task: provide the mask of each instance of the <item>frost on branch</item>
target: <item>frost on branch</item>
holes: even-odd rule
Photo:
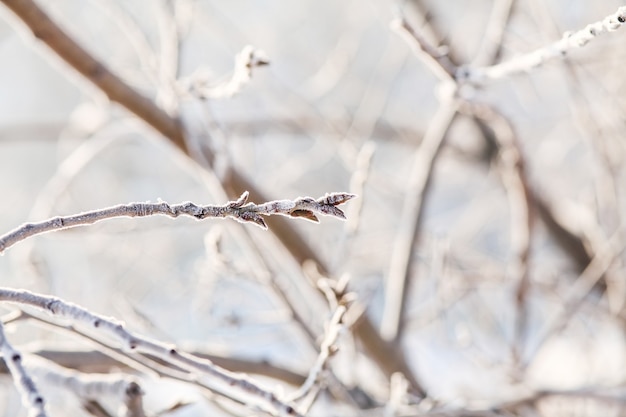
[[[459,81],[481,84],[490,79],[497,79],[518,73],[527,72],[542,65],[552,59],[565,57],[570,50],[582,47],[600,35],[616,31],[622,27],[626,21],[626,6],[621,6],[617,11],[601,20],[590,24],[580,30],[572,32],[566,32],[560,40],[531,52],[492,66],[475,68],[463,66],[456,71],[455,78]]]
[[[182,93],[203,99],[214,99],[229,98],[237,94],[245,85],[249,83],[252,77],[252,72],[254,68],[261,67],[269,65],[269,60],[263,51],[247,44],[236,57],[232,74],[228,79],[218,83],[212,83],[210,75],[206,69],[202,69],[197,71],[188,78],[183,80],[179,83]]]
[[[233,391],[228,393],[240,401],[244,401],[271,415],[278,416],[301,416],[290,403],[285,402],[275,393],[267,390],[245,375],[232,372],[218,366],[208,360],[197,357],[179,350],[174,346],[151,339],[127,330],[124,324],[114,319],[94,313],[80,306],[58,298],[23,290],[0,287],[0,300],[21,305],[28,305],[45,311],[53,316],[71,321],[73,325],[87,329],[99,340],[111,340],[124,350],[142,353],[155,357],[188,373],[189,378],[202,377],[208,388],[221,389],[227,387]],[[31,381],[24,376],[19,356],[5,340],[0,326],[0,352],[6,356],[19,359],[13,361],[13,368],[7,363],[16,383],[22,389],[24,402],[30,405],[30,409],[43,408],[43,402]],[[43,411],[37,416],[46,416]]]
[[[342,204],[357,196],[346,193],[337,193],[327,194],[323,197],[316,199],[309,197],[299,197],[294,200],[278,200],[259,205],[252,203],[246,204],[248,197],[247,191],[236,201],[229,204],[230,208],[240,210],[239,215],[233,215],[238,220],[244,222],[252,222],[267,230],[267,226],[261,215],[269,215],[278,214],[293,217],[301,218],[315,222],[320,222],[316,214],[336,217],[345,220],[346,218],[344,212],[335,206]]]
[[[46,417],[45,404],[44,400],[30,375],[27,371],[22,362],[22,354],[12,346],[6,338],[4,328],[0,320],[0,353],[7,367],[13,378],[14,383],[19,392],[21,393],[22,401],[29,411],[29,416],[34,417]]]
[[[347,193],[333,193],[317,199],[309,197],[299,197],[294,200],[280,200],[272,201],[258,205],[254,203],[248,203],[249,192],[245,191],[237,200],[220,206],[212,205],[198,205],[191,202],[176,204],[170,204],[165,202],[151,203],[129,203],[63,217],[57,217],[37,223],[27,223],[0,237],[0,254],[16,243],[38,234],[80,226],[93,224],[102,220],[119,217],[143,217],[155,215],[163,215],[175,218],[181,216],[189,216],[198,219],[231,217],[241,222],[251,222],[267,230],[267,226],[262,216],[279,215],[294,217],[300,217],[311,221],[318,222],[317,214],[332,216],[345,220],[344,212],[336,207],[357,196]]]

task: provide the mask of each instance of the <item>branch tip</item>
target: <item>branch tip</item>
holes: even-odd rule
[[[234,202],[230,202],[228,205],[229,208],[240,208],[245,204],[247,203],[249,197],[249,193],[248,191],[244,191],[239,198],[235,201]]]

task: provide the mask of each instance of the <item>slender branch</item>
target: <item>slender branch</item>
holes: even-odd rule
[[[221,206],[210,205],[200,206],[190,202],[172,205],[165,202],[155,203],[132,203],[105,208],[64,217],[57,217],[38,223],[27,223],[0,237],[0,253],[18,242],[33,236],[51,231],[62,230],[83,225],[89,225],[102,220],[119,217],[142,217],[156,215],[163,215],[175,218],[182,215],[193,217],[199,220],[209,218],[224,218],[229,217],[241,222],[251,222],[265,229],[267,226],[262,216],[278,215],[298,217],[317,222],[316,213],[345,219],[344,213],[336,207],[356,196],[345,193],[337,193],[329,194],[316,200],[309,197],[300,197],[295,200],[279,200],[257,205],[253,203],[246,204],[248,199],[248,193],[244,192],[239,199]]]
[[[436,159],[443,144],[445,136],[457,113],[458,108],[451,96],[444,97],[442,102],[413,158],[412,167],[405,191],[404,201],[399,224],[400,226],[393,245],[388,275],[386,281],[384,309],[380,327],[382,337],[388,342],[394,342],[400,337],[403,314],[407,297],[407,289],[410,273],[411,257],[421,223],[422,210]],[[441,54],[404,19],[398,19],[391,23],[392,29],[396,30],[414,50],[415,54],[441,81],[453,87],[448,93],[454,93],[457,85],[453,76],[457,68],[446,56]]]
[[[293,370],[275,365],[268,358],[259,360],[233,357],[208,353],[201,351],[194,350],[191,354],[200,358],[207,359],[221,367],[231,371],[263,376],[292,385],[297,386],[304,383],[306,376]],[[134,367],[109,356],[96,349],[92,350],[39,349],[29,352],[65,367],[78,370],[95,369],[104,372],[122,368],[126,369]],[[7,371],[0,360],[0,373]],[[160,375],[154,371],[155,376]]]
[[[253,47],[247,44],[235,58],[235,64],[231,76],[227,80],[212,86],[207,71],[200,69],[186,79],[181,80],[179,88],[182,92],[201,99],[214,99],[229,98],[237,94],[245,85],[249,83],[252,77],[252,72],[254,68],[269,65],[269,61],[264,52]]]
[[[22,401],[29,411],[29,417],[47,417],[44,400],[28,372],[26,370],[22,362],[22,356],[8,341],[5,336],[4,325],[0,321],[0,351],[11,374],[15,385],[22,397]]]
[[[532,200],[529,182],[526,175],[524,164],[524,157],[520,148],[512,125],[502,114],[490,106],[473,103],[465,103],[461,107],[462,111],[485,122],[492,130],[491,136],[498,146],[499,165],[503,184],[509,201],[510,221],[510,242],[512,259],[508,264],[508,273],[510,281],[516,284],[516,316],[515,320],[514,353],[516,360],[520,360],[526,333],[527,311],[527,298],[530,285],[528,273],[532,227],[532,221],[530,211]]]
[[[335,344],[344,326],[343,320],[350,306],[355,299],[355,295],[347,291],[347,285],[350,277],[346,274],[340,280],[336,281],[321,277],[317,281],[319,290],[324,293],[331,308],[334,312],[326,327],[324,337],[321,343],[319,354],[306,379],[302,386],[287,398],[291,401],[297,401],[301,400],[307,396],[312,399],[316,394],[320,386],[316,384],[329,359],[337,350]],[[302,401],[301,408],[301,413],[306,414],[312,404],[310,401]]]
[[[588,295],[621,253],[626,249],[626,225],[622,224],[604,244],[598,251],[564,298],[563,309],[560,314],[547,325],[541,337],[534,347],[534,353],[538,352],[541,347],[553,336],[564,329],[581,306]]]
[[[448,57],[440,52],[433,46],[428,43],[404,18],[393,20],[390,27],[403,37],[414,52],[437,77],[442,81],[450,81],[454,82],[454,75],[457,69],[450,61]]]
[[[59,323],[53,319],[28,313],[18,309],[20,316],[16,319],[21,320],[32,321],[42,327],[46,327],[54,328],[59,333],[64,333],[81,337],[83,341],[87,341],[96,346],[100,354],[105,357],[109,358],[109,361],[116,364],[116,368],[125,367],[131,369],[135,372],[151,378],[159,377],[159,373],[155,371],[138,355],[131,355],[118,349],[111,347],[90,335],[68,324]],[[47,359],[45,355],[46,351],[38,352],[34,348],[32,353]],[[54,362],[66,368],[71,367],[66,365],[61,361],[54,360]],[[80,354],[71,359],[80,360]]]
[[[76,324],[81,325],[102,336],[114,340],[121,345],[123,349],[132,352],[138,352],[151,355],[191,373],[209,377],[209,385],[233,387],[238,390],[232,394],[236,398],[246,397],[250,403],[273,415],[299,416],[296,410],[290,405],[284,402],[273,393],[264,389],[244,375],[234,373],[220,367],[207,360],[202,359],[178,350],[175,346],[165,344],[128,331],[122,323],[110,318],[93,313],[86,309],[58,298],[34,293],[24,290],[16,290],[5,288],[0,288],[0,301],[4,301],[36,307],[54,316],[70,320]],[[19,365],[19,354],[7,356],[12,358],[16,356]],[[16,375],[16,371],[12,370],[12,374]],[[17,374],[22,382],[21,374]]]
[[[72,333],[90,342],[96,346],[98,350],[88,351],[73,351],[33,350],[33,354],[54,362],[66,368],[74,368],[79,370],[84,367],[92,371],[96,368],[101,369],[101,372],[110,372],[112,368],[118,370],[123,366],[150,378],[165,377],[188,383],[193,383],[205,393],[211,396],[215,394],[238,403],[243,403],[243,401],[232,398],[224,391],[211,386],[195,377],[190,378],[189,374],[171,365],[164,360],[136,352],[125,352],[119,348],[115,348],[71,324],[61,324],[52,318],[48,319],[21,311],[20,317],[9,317],[9,319],[31,319],[43,324]],[[305,381],[305,376],[295,373],[283,368],[278,368],[264,360],[258,362],[209,354],[201,352],[192,352],[193,356],[211,361],[220,367],[236,372],[258,374],[282,380],[293,385],[297,385]],[[0,367],[0,372],[6,371]]]
[[[437,407],[428,411],[419,410],[414,407],[412,412],[404,412],[395,414],[404,417],[414,416],[418,415],[422,417],[474,417],[519,415],[521,409],[525,407],[535,405],[540,401],[549,398],[578,399],[596,400],[596,401],[620,407],[626,404],[626,396],[622,391],[612,392],[604,387],[587,387],[568,390],[541,390],[522,395],[515,399],[494,404],[484,408],[471,409],[446,406]],[[521,415],[537,415],[532,413],[523,413]]]
[[[598,36],[602,34],[620,29],[626,20],[626,6],[622,6],[616,12],[597,22],[588,25],[584,28],[575,32],[566,32],[562,39],[529,53],[516,57],[496,65],[484,67],[460,67],[454,77],[459,81],[481,84],[491,79],[497,79],[528,71],[540,66],[551,59],[562,58],[568,54],[570,50],[583,47]]]
[[[185,133],[179,120],[167,114],[156,106],[153,102],[133,90],[128,84],[112,73],[101,63],[74,41],[31,0],[0,0],[18,16],[31,30],[34,34],[61,58],[96,85],[112,100],[121,104],[162,134],[187,155],[191,155],[185,140]],[[388,377],[395,372],[402,372],[409,380],[416,391],[423,394],[423,389],[413,375],[404,355],[390,344],[382,340],[371,320],[366,316],[362,316],[353,328],[357,337],[361,340],[366,350]],[[317,263],[320,269],[326,273],[329,269],[304,238],[292,228],[285,219],[275,217],[266,219],[270,228],[297,262],[301,264],[309,259]],[[258,201],[268,200],[254,184],[238,171],[231,167],[222,179],[225,190],[234,195],[241,195],[245,190],[249,190],[252,198]]]
[[[352,329],[355,335],[363,345],[365,351],[387,377],[391,377],[395,372],[401,372],[409,381],[414,392],[421,396],[426,396],[426,390],[415,375],[408,362],[405,353],[393,344],[383,339],[374,323],[367,315],[363,313],[354,324]],[[270,229],[278,238],[294,259],[302,266],[308,261],[312,261],[318,268],[322,275],[328,275],[329,269],[327,265],[303,238],[299,233],[295,232],[287,220],[282,217],[274,216],[266,219]],[[245,185],[250,185],[249,181],[237,171],[232,170],[226,180],[227,188],[231,192],[242,189]],[[252,188],[251,193],[252,198],[260,200],[266,200],[260,191]]]
[[[482,44],[473,60],[473,65],[490,65],[497,61],[502,50],[502,43],[504,35],[514,9],[516,0],[501,0],[493,2],[491,13],[482,42]]]
[[[458,106],[453,103],[443,103],[424,136],[424,140],[416,152],[413,163],[413,168],[409,178],[401,219],[402,229],[398,232],[394,245],[387,282],[381,331],[386,340],[395,340],[400,333],[402,322],[401,318],[406,300],[411,260],[411,256],[421,222],[422,209],[436,159],[446,134],[458,111]],[[420,35],[405,19],[392,22],[392,28],[396,29],[413,48],[419,58],[444,82],[449,82],[455,89],[457,85],[454,78],[457,68],[449,56],[441,54]],[[495,46],[487,56],[490,60],[495,58],[505,26],[509,19],[513,0],[497,11],[496,15],[492,20],[498,20],[500,29],[491,35]]]
[[[342,328],[342,321],[344,316],[348,309],[346,305],[339,305],[328,324],[324,338],[321,344],[320,351],[314,365],[312,366],[306,379],[299,389],[287,397],[291,401],[298,401],[307,395],[313,388],[325,366],[328,360],[336,350],[334,345]]]
[[[29,358],[29,368],[37,379],[43,383],[57,387],[62,387],[73,393],[84,400],[96,400],[104,396],[117,399],[126,405],[128,417],[145,417],[142,402],[143,391],[135,379],[126,375],[117,373],[97,374],[88,374],[64,368],[41,358]]]
[[[114,30],[119,30],[124,36],[124,40],[133,48],[142,70],[141,73],[143,77],[149,79],[154,86],[160,86],[160,81],[158,76],[159,68],[158,58],[155,51],[143,30],[133,16],[124,9],[121,3],[112,2],[107,0],[93,0],[90,2],[102,12],[116,26]]]
[[[402,323],[402,316],[407,295],[407,285],[410,274],[411,257],[421,222],[422,210],[436,160],[447,132],[457,112],[457,106],[453,103],[443,103],[434,118],[422,142],[414,154],[411,172],[407,181],[405,196],[397,233],[393,245],[390,264],[386,282],[384,307],[381,325],[381,334],[388,341],[396,340],[401,331]]]
[[[6,6],[13,11],[22,22],[28,26],[34,36],[51,48],[56,54],[82,75],[94,84],[107,95],[109,99],[122,105],[142,119],[173,142],[177,146],[183,150],[187,150],[182,127],[177,119],[169,115],[157,106],[148,98],[140,94],[107,68],[104,64],[96,59],[72,38],[67,34],[32,0],[0,0]]]
[[[538,214],[559,246],[568,254],[570,258],[576,265],[579,272],[582,272],[589,263],[593,257],[593,251],[588,248],[585,236],[578,233],[573,225],[564,222],[556,212],[554,206],[548,203],[545,197],[532,188],[528,190],[532,196],[531,198],[538,210]],[[420,2],[411,2],[410,4],[423,19],[427,23],[424,30],[428,30],[434,39],[440,41],[444,38],[439,29],[434,24],[433,20],[426,17],[427,13]],[[483,132],[483,136],[490,148],[496,149],[497,145],[497,140],[489,132],[489,128],[484,121],[475,117],[473,119],[479,129]],[[456,49],[451,45],[447,45],[449,49],[447,55],[452,63],[456,63],[460,62],[460,57]],[[511,16],[509,13],[509,20]]]

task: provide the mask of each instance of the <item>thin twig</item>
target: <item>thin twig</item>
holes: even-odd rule
[[[345,193],[337,193],[329,194],[316,200],[309,197],[300,197],[294,200],[278,200],[258,205],[253,203],[247,203],[249,193],[245,192],[239,199],[221,206],[210,205],[200,206],[190,202],[172,205],[165,202],[155,203],[135,203],[125,204],[64,217],[57,217],[38,223],[27,223],[0,237],[0,253],[18,242],[33,236],[51,231],[62,230],[83,225],[89,225],[102,220],[120,217],[142,217],[156,215],[163,215],[175,218],[182,215],[193,217],[199,220],[209,218],[224,218],[229,217],[241,222],[251,222],[266,230],[267,226],[262,216],[278,215],[298,217],[317,222],[315,213],[345,219],[344,213],[336,207],[356,196]]]
[[[533,201],[538,210],[538,214],[552,236],[560,247],[569,255],[570,259],[574,262],[581,273],[589,263],[593,256],[593,252],[588,249],[587,241],[586,237],[570,224],[561,219],[555,211],[555,207],[547,201],[545,197],[532,188],[527,191],[529,191]],[[426,12],[420,2],[409,3],[423,19],[427,23],[423,30],[430,32],[433,38],[440,42],[444,37],[431,19],[426,18]],[[489,146],[494,148],[497,147],[497,142],[493,136],[487,133],[490,130],[483,120],[473,117],[474,122],[483,133],[484,138]],[[448,45],[447,56],[453,64],[460,62],[460,57],[453,45]],[[503,35],[504,31],[500,33]]]
[[[403,312],[407,296],[407,284],[410,274],[411,256],[421,223],[422,209],[436,159],[442,146],[445,136],[457,113],[457,104],[449,97],[442,97],[446,101],[441,104],[413,157],[412,168],[406,187],[404,202],[400,219],[400,225],[393,246],[389,270],[386,282],[384,309],[380,327],[382,337],[389,342],[397,340],[401,332]],[[431,45],[403,18],[392,22],[392,26],[413,48],[417,57],[421,59],[441,81],[455,87],[448,92],[454,93],[456,85],[453,75],[456,68],[447,57],[442,55]]]
[[[402,374],[397,373],[392,376],[389,385],[389,399],[386,404],[383,415],[385,417],[394,417],[401,414],[402,408],[406,405],[408,384]]]
[[[576,398],[594,400],[618,406],[623,406],[626,402],[626,395],[619,391],[615,393],[607,392],[606,387],[590,387],[567,390],[541,390],[519,396],[519,398],[494,404],[487,407],[473,409],[445,406],[437,407],[428,411],[417,409],[396,414],[399,417],[410,417],[418,415],[422,417],[471,417],[502,416],[519,415],[520,409],[527,406],[532,406],[545,399],[550,398],[557,398],[561,397],[570,400]],[[528,415],[537,415],[531,413]]]
[[[55,329],[58,335],[59,331],[81,337],[84,341],[88,341],[97,347],[101,355],[110,358],[111,361],[117,364],[117,367],[124,366],[148,377],[155,378],[160,375],[151,369],[150,364],[146,364],[139,355],[131,355],[118,349],[109,346],[101,341],[70,325],[59,323],[54,320],[42,316],[38,316],[19,310],[20,313],[19,320],[33,321],[37,325],[41,327],[49,327]]]
[[[482,84],[492,79],[497,79],[528,71],[540,66],[549,60],[566,56],[571,50],[582,47],[600,35],[620,29],[626,20],[626,6],[622,6],[617,11],[600,21],[590,24],[578,31],[565,33],[562,39],[529,53],[516,57],[496,65],[484,67],[460,67],[453,77],[458,81]]]
[[[357,235],[361,221],[361,213],[363,209],[364,203],[365,184],[368,178],[371,167],[371,162],[375,149],[375,145],[372,141],[368,141],[362,146],[357,155],[354,169],[350,178],[350,184],[349,188],[351,193],[361,197],[354,203],[350,205],[350,210],[348,213],[348,220],[345,225],[342,235],[339,240],[334,258],[331,263],[334,271],[340,268],[341,264],[344,260],[349,258],[350,252],[350,244]]]
[[[37,39],[43,42],[72,67],[95,85],[113,101],[122,105],[145,121],[170,140],[181,149],[186,150],[183,131],[178,120],[166,113],[158,107],[148,98],[140,94],[126,83],[101,62],[97,60],[67,34],[32,0],[0,0],[5,5],[15,13],[29,28]]]
[[[529,183],[525,171],[524,157],[519,145],[513,128],[509,121],[500,113],[491,106],[466,103],[462,108],[465,112],[484,121],[491,129],[498,147],[499,163],[503,184],[509,201],[510,219],[510,235],[512,260],[510,261],[508,274],[511,282],[516,284],[516,313],[514,345],[514,357],[519,360],[522,351],[526,332],[527,310],[527,300],[530,284],[528,275],[532,225],[530,210],[532,202]]]
[[[457,106],[453,103],[443,103],[431,122],[422,142],[414,154],[411,172],[408,177],[405,192],[405,197],[398,228],[393,246],[388,274],[386,281],[385,298],[383,314],[381,322],[381,334],[388,341],[396,340],[401,331],[402,323],[402,315],[407,295],[407,284],[410,274],[411,256],[421,222],[422,212],[424,201],[432,175],[432,171],[446,134],[457,112]]]
[[[212,397],[214,393],[237,403],[243,403],[243,401],[231,397],[225,391],[210,386],[202,380],[181,370],[177,367],[172,366],[164,360],[136,352],[129,352],[113,347],[99,339],[71,325],[66,325],[59,323],[52,318],[48,319],[23,312],[24,317],[71,333],[89,341],[96,346],[98,350],[88,351],[75,351],[33,350],[33,354],[52,361],[64,367],[78,369],[85,367],[92,371],[94,367],[102,367],[104,371],[109,371],[113,368],[127,367],[148,377],[165,377],[184,382],[194,384],[206,394]],[[256,362],[243,359],[213,355],[201,352],[192,352],[193,356],[211,361],[218,366],[234,372],[258,374],[282,380],[293,385],[300,384],[305,380],[305,376],[297,374],[285,369],[275,367],[266,361]]]
[[[473,65],[491,65],[497,61],[501,52],[503,38],[515,5],[516,0],[501,0],[493,2],[491,13],[482,42],[482,44],[473,60]]]
[[[143,79],[149,79],[154,86],[158,86],[160,82],[157,74],[159,70],[159,64],[156,53],[139,24],[122,6],[122,4],[105,0],[91,0],[92,4],[100,10],[116,27],[116,31],[120,31],[124,37],[124,41],[128,43],[134,50],[136,56],[140,63],[142,71],[141,72]]]
[[[189,77],[180,81],[179,86],[179,91],[201,99],[214,99],[229,98],[237,94],[252,78],[253,69],[259,67],[269,65],[269,60],[263,51],[247,44],[235,58],[235,62],[231,76],[227,80],[212,85],[208,72],[202,69],[198,70]]]
[[[541,337],[534,347],[533,353],[536,353],[548,340],[566,327],[596,284],[615,261],[619,254],[625,250],[626,246],[626,225],[621,225],[597,252],[587,267],[582,273],[564,298],[563,303],[564,307],[560,314],[548,324],[543,332]],[[535,355],[530,355],[530,359]]]
[[[47,417],[44,400],[32,379],[30,375],[26,370],[22,362],[22,356],[8,341],[5,336],[4,325],[0,321],[0,351],[11,374],[16,387],[21,394],[23,403],[28,409],[29,413],[29,417]]]
[[[399,335],[402,322],[401,318],[407,295],[406,285],[409,278],[411,255],[420,225],[422,208],[436,158],[446,133],[453,121],[458,109],[456,105],[444,103],[432,122],[414,158],[413,168],[405,196],[405,200],[400,223],[402,228],[398,233],[394,245],[385,295],[385,304],[381,326],[381,332],[387,340],[395,340]],[[419,58],[443,81],[456,86],[455,76],[457,69],[450,56],[441,54],[420,35],[404,18],[393,23],[392,27],[400,32],[411,45]],[[498,13],[504,15],[504,22],[500,23],[501,29],[494,34],[493,44],[499,45],[510,15],[512,3]],[[499,46],[494,48],[495,52],[489,54],[490,59],[495,59]]]
[[[97,349],[89,350],[80,350],[45,348],[29,350],[30,353],[58,364],[63,367],[81,371],[90,370],[96,370],[102,372],[108,372],[118,369],[132,369],[134,373],[140,367],[133,364],[129,365],[127,360],[120,361],[121,351],[115,350],[119,355],[114,358],[102,352],[101,344]],[[271,359],[263,358],[258,360],[213,354],[199,350],[195,350],[189,353],[200,358],[207,359],[221,367],[231,371],[263,376],[295,386],[301,385],[306,380],[306,375],[272,363]],[[7,372],[9,368],[5,368],[4,362],[0,360],[0,373]],[[149,375],[166,376],[162,373],[150,371]],[[152,364],[142,364],[142,370],[148,367],[152,368]],[[76,333],[84,338],[84,334]],[[114,349],[107,346],[107,349]]]
[[[112,339],[121,345],[124,350],[131,352],[139,352],[151,355],[191,373],[209,377],[208,383],[211,385],[233,387],[238,390],[231,394],[236,398],[244,397],[257,406],[273,415],[299,416],[300,414],[290,405],[284,402],[274,393],[266,390],[246,376],[228,371],[210,362],[178,350],[175,346],[165,344],[128,331],[122,323],[114,319],[99,315],[72,303],[66,302],[58,298],[34,293],[29,291],[0,288],[0,301],[4,301],[36,307],[54,316],[70,320],[78,325],[82,325],[103,337]],[[17,356],[19,364],[19,353]]]
[[[412,48],[415,53],[441,81],[450,81],[454,82],[454,76],[456,68],[449,60],[447,56],[441,53],[434,47],[427,42],[404,18],[393,20],[390,27],[403,37]]]
[[[327,326],[326,332],[323,340],[321,344],[320,351],[314,364],[311,368],[305,381],[300,388],[286,398],[290,401],[298,401],[305,397],[312,389],[319,378],[328,360],[336,350],[334,345],[342,328],[342,321],[344,316],[348,309],[346,305],[339,305],[335,311]]]
[[[74,41],[31,0],[0,0],[8,7],[47,45],[61,58],[90,80],[112,100],[121,104],[162,134],[187,155],[191,155],[186,143],[184,130],[179,120],[167,114],[151,101],[135,91]],[[402,372],[412,384],[413,389],[421,393],[425,392],[411,371],[404,354],[382,339],[370,319],[364,314],[352,329],[361,341],[372,359],[376,362],[387,376],[391,376],[394,372]],[[324,273],[328,272],[328,267],[305,239],[284,219],[277,217],[267,218],[270,228],[295,260],[300,264],[308,260],[314,261]],[[232,195],[239,195],[248,189],[253,200],[261,201],[270,200],[253,183],[232,166],[222,178],[224,189]]]
[[[180,66],[181,31],[179,20],[177,14],[177,2],[170,0],[163,0],[158,2],[156,9],[157,25],[159,36],[159,62],[158,66],[159,80],[159,87],[157,96],[155,101],[170,114],[175,114],[178,110],[178,96],[175,88],[175,84],[179,74]]]
[[[608,94],[596,77],[586,78],[595,85],[591,88],[582,88],[582,81],[576,63],[564,58],[562,65],[566,79],[571,87],[567,90],[571,93],[570,107],[574,124],[588,141],[588,145],[596,152],[600,162],[594,170],[594,187],[597,204],[598,221],[593,221],[593,215],[583,222],[579,214],[568,216],[563,213],[564,204],[560,202],[558,206],[546,209],[553,212],[556,220],[563,217],[572,217],[570,221],[564,221],[563,225],[571,231],[576,231],[586,248],[577,259],[580,266],[579,273],[585,268],[607,237],[602,231],[615,229],[619,222],[620,206],[618,173],[620,164],[618,153],[612,152],[610,129],[606,127],[607,118],[613,116],[614,123],[621,126],[620,118],[625,109]],[[595,286],[596,291],[606,291],[610,308],[616,313],[624,303],[624,298],[621,290],[615,291],[616,287],[621,287],[623,281],[616,276],[617,271],[610,268]],[[559,30],[554,21],[548,17],[549,11],[545,3],[533,1],[540,14],[543,28],[548,28],[552,36],[558,36]],[[548,202],[542,204],[547,207]],[[617,262],[613,267],[618,267]]]
[[[125,404],[128,412],[127,417],[145,417],[141,399],[143,392],[136,379],[127,375],[117,373],[97,374],[91,373],[87,374],[73,370],[64,368],[44,359],[29,356],[29,368],[38,381],[47,385],[64,388],[85,400],[96,400],[103,397],[114,398]]]

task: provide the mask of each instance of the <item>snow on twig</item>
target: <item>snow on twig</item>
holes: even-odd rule
[[[321,278],[318,282],[318,287],[326,296],[330,306],[334,312],[326,326],[324,337],[321,343],[318,356],[305,381],[297,390],[287,397],[291,401],[298,401],[302,399],[313,390],[327,364],[328,361],[337,350],[336,343],[342,331],[345,327],[344,322],[344,318],[350,306],[356,298],[355,294],[347,291],[347,287],[349,279],[349,275],[344,275],[340,280],[335,281],[325,278]]]
[[[206,70],[200,69],[187,78],[180,81],[180,88],[183,94],[187,94],[203,99],[214,99],[229,98],[240,92],[245,85],[249,83],[252,77],[252,72],[254,68],[269,65],[269,60],[263,51],[255,48],[247,44],[235,58],[233,71],[229,79],[217,84],[213,85],[210,80],[210,75]]]
[[[268,228],[262,216],[279,215],[302,218],[315,222],[319,221],[316,214],[336,217],[345,220],[345,215],[342,210],[336,207],[355,197],[355,195],[347,193],[331,193],[317,199],[309,197],[299,197],[294,200],[278,200],[260,204],[248,203],[248,192],[244,192],[238,199],[221,206],[213,205],[199,205],[189,202],[172,205],[166,202],[149,203],[151,202],[124,204],[63,217],[56,217],[37,223],[27,223],[0,237],[0,253],[15,244],[32,236],[52,231],[61,230],[83,225],[89,225],[102,220],[119,217],[143,217],[155,215],[163,215],[175,218],[181,216],[190,216],[200,220],[208,218],[224,218],[229,217],[243,223],[251,222],[266,230]]]
[[[15,386],[21,394],[23,403],[29,410],[28,417],[46,417],[45,404],[44,400],[28,372],[23,365],[23,356],[10,344],[6,338],[2,322],[0,322],[0,351],[8,369],[12,376]]]
[[[6,288],[0,288],[0,300],[35,307],[57,317],[69,320],[73,323],[88,328],[100,337],[115,340],[125,351],[146,353],[189,372],[191,377],[205,379],[208,386],[213,386],[217,389],[231,389],[234,397],[275,416],[300,416],[293,406],[282,400],[274,393],[263,388],[245,375],[234,373],[220,367],[208,360],[202,359],[178,350],[175,346],[152,340],[127,330],[122,322],[97,314],[77,305],[55,297],[33,293],[29,291]],[[5,357],[13,358],[17,356],[18,361],[10,360],[11,372],[24,390],[30,387],[34,388],[26,392],[25,397],[33,407],[43,400],[37,395],[31,380],[24,378],[20,365],[19,355],[6,342],[1,344]],[[5,340],[0,332],[0,342]],[[43,411],[36,416],[45,416]]]
[[[584,46],[599,35],[620,29],[626,21],[626,6],[622,6],[614,13],[601,20],[590,24],[580,30],[573,32],[566,32],[560,40],[531,52],[492,66],[476,67],[462,66],[455,72],[455,79],[459,82],[468,82],[476,84],[481,84],[491,79],[497,79],[523,72],[527,72],[539,66],[552,59],[566,56],[570,50]]]
[[[96,400],[103,397],[115,398],[125,405],[127,417],[145,417],[142,402],[143,391],[134,377],[118,373],[96,374],[88,374],[62,367],[53,362],[34,356],[28,358],[29,369],[37,380],[43,384],[63,388],[73,393],[83,400]]]

